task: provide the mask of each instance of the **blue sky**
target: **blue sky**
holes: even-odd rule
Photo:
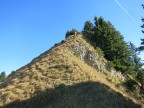
[[[94,16],[100,17],[101,15],[106,21],[110,21],[121,34],[125,37],[125,41],[129,41],[133,42],[136,46],[140,46],[140,38],[144,38],[144,36],[141,32],[140,24],[142,26],[141,16],[144,16],[144,10],[142,10],[141,4],[144,3],[142,0],[84,0],[0,0],[0,72],[4,71],[8,74],[13,70],[15,70],[23,66],[31,61],[31,60],[50,48],[56,43],[61,41],[61,40],[65,39],[65,34],[67,30],[74,28],[80,31],[82,30],[85,21],[90,20],[93,22]],[[140,56],[144,59],[143,55]]]

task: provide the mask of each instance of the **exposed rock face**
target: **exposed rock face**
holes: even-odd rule
[[[78,42],[77,42],[76,46],[72,49],[71,49],[73,54],[79,54],[80,55],[80,59],[82,60],[89,65],[93,67],[99,72],[106,72],[110,70],[110,67],[109,69],[107,61],[102,58],[99,57],[101,56],[97,55],[99,54],[95,52],[84,45]]]
[[[121,83],[121,81],[125,81],[125,77],[120,73],[118,71],[117,73],[115,69],[111,68],[108,61],[101,56],[91,47],[86,43],[84,42],[82,43],[80,39],[79,40],[77,37],[76,42],[70,49],[73,54],[76,55],[83,61],[90,66],[94,68],[99,72],[102,72],[114,78],[111,79],[119,80]],[[81,37],[80,34],[79,37]]]

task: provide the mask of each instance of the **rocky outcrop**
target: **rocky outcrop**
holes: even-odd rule
[[[99,72],[102,72],[110,77],[110,78],[114,83],[116,80],[121,82],[125,81],[125,77],[119,72],[116,72],[116,70],[110,67],[110,63],[103,57],[97,53],[95,49],[90,46],[87,42],[83,41],[81,41],[82,36],[80,34],[79,37],[75,38],[75,42],[70,48],[71,53],[72,53],[78,57],[87,64],[92,67],[96,69],[98,73]]]

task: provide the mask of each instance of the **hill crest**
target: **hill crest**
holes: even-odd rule
[[[140,108],[138,104],[139,102],[115,87],[119,83],[124,81],[124,77],[113,69],[110,68],[108,62],[102,57],[97,53],[91,45],[87,43],[82,35],[77,35],[79,36],[75,38],[72,36],[67,37],[67,39],[57,44],[53,47],[36,58],[31,62],[18,70],[4,81],[0,88],[0,105],[5,105],[10,108],[12,104],[13,105],[20,104],[20,102],[24,102],[24,104],[35,101],[32,99],[40,95],[40,99],[42,94],[46,91],[46,95],[48,91],[48,97],[52,95],[49,91],[53,90],[52,91],[58,95],[59,95],[59,91],[65,93],[62,93],[64,100],[57,103],[57,107],[62,107],[64,104],[69,106],[67,102],[62,102],[69,99],[69,102],[72,102],[71,104],[72,106],[80,105],[78,104],[71,101],[74,99],[74,97],[70,98],[65,94],[72,96],[70,92],[74,93],[76,98],[78,98],[77,101],[81,102],[84,97],[82,96],[83,92],[82,87],[84,90],[89,89],[92,93],[96,93],[97,87],[101,90],[106,90],[115,91],[114,95],[108,92],[103,96],[108,98],[111,94],[115,99],[117,95],[118,98],[119,99],[111,100],[115,102],[112,104],[119,104],[125,100],[130,100],[125,102],[124,106],[133,105],[136,107]],[[94,108],[90,106],[96,105],[95,100],[89,101],[89,108]],[[46,106],[53,106],[50,108],[55,108],[53,103],[47,103]],[[86,99],[83,100],[88,101],[87,99],[91,99],[94,97],[88,97],[85,92]],[[68,93],[65,91],[61,91],[61,84],[64,90],[68,90]],[[77,97],[80,89],[81,98]],[[107,79],[111,80],[113,83],[108,82]],[[106,104],[109,104],[107,99]],[[104,93],[99,91],[98,93]],[[56,98],[55,101],[59,101]],[[110,105],[104,107],[110,107]],[[82,108],[80,103],[81,106],[77,108]],[[94,88],[91,86],[93,84]],[[115,106],[119,108],[118,105]],[[104,85],[104,88],[101,86]],[[117,100],[121,99],[120,101]]]

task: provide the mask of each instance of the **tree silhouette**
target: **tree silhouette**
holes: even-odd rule
[[[6,78],[6,74],[3,70],[3,72],[1,72],[0,77],[0,82],[1,82]]]
[[[141,40],[141,46],[139,48],[140,51],[143,51],[144,49],[144,38],[142,39]],[[143,23],[141,26],[142,29],[144,29],[144,18],[142,17],[141,19]],[[142,7],[144,10],[144,5],[142,3]],[[144,33],[144,30],[142,30],[142,33]]]

